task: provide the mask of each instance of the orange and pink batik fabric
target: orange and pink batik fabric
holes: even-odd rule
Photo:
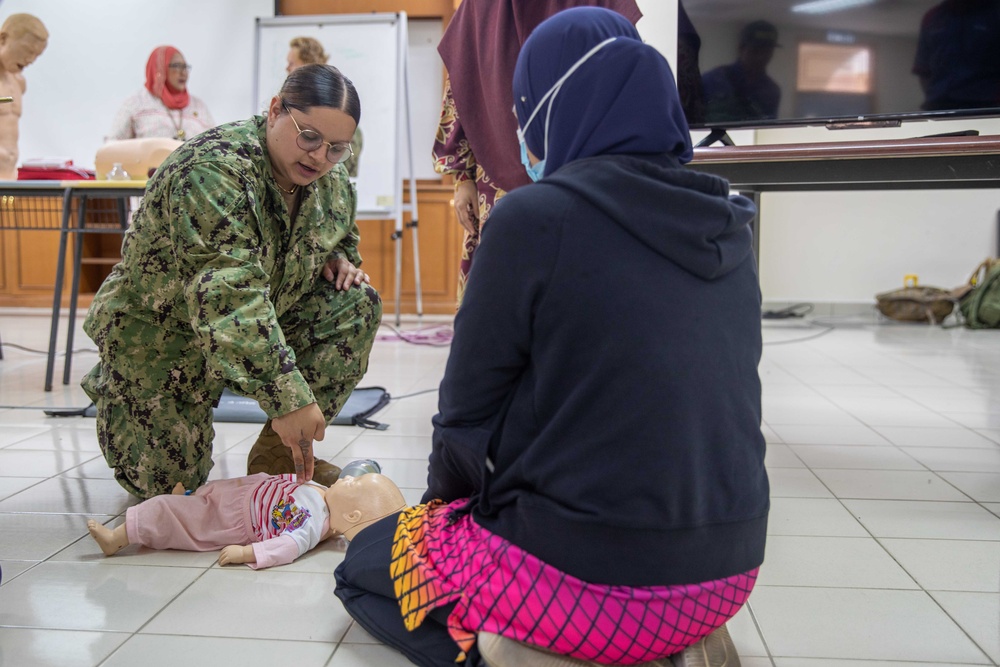
[[[480,631],[491,632],[563,655],[606,664],[637,664],[677,653],[724,624],[743,606],[756,580],[757,569],[715,581],[675,586],[634,587],[591,584],[566,574],[477,525],[469,515],[460,511],[467,503],[466,499],[447,504],[437,501],[411,508],[400,515],[393,546],[392,575],[404,622],[409,630],[418,628],[432,609],[457,601],[448,619],[448,631],[458,647],[457,661],[463,661]]]

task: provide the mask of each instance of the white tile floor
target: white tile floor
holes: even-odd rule
[[[767,557],[749,604],[729,625],[745,667],[1000,665],[1000,334],[880,323],[856,319],[841,319],[830,333],[804,323],[765,322],[764,413],[773,499]],[[88,402],[75,383],[96,359],[91,352],[74,357],[73,384],[43,393],[44,357],[4,346],[0,367],[0,665],[69,666],[293,665],[342,667],[409,664],[354,625],[332,593],[332,571],[343,555],[343,543],[328,543],[288,566],[261,571],[214,565],[215,555],[130,549],[105,559],[86,533],[85,520],[92,516],[116,526],[131,500],[112,479],[97,448],[93,419],[44,417],[42,406],[82,406]],[[331,426],[320,450],[338,464],[359,457],[376,457],[412,502],[422,494],[435,392],[395,400],[376,417],[392,425],[386,432]],[[449,350],[403,343],[389,336],[378,342],[363,386],[382,385],[397,397],[437,387]],[[257,426],[219,423],[213,477],[241,475]],[[49,324],[44,313],[0,312],[2,342],[44,348]],[[81,333],[77,347],[91,346]]]

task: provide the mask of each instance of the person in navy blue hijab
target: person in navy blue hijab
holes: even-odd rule
[[[693,155],[689,129],[669,64],[656,50],[642,43],[634,27],[617,14],[596,8],[577,8],[560,12],[558,21],[544,22],[531,36],[532,48],[522,50],[515,69],[513,88],[516,114],[529,149],[537,157],[546,161],[545,172],[550,173],[572,160],[603,154],[669,154],[686,164]]]
[[[747,198],[731,194],[724,179],[685,168],[693,150],[670,66],[622,17],[601,8],[573,8],[547,19],[528,37],[518,59],[512,89],[525,167],[534,181],[499,200],[482,235],[439,392],[425,492],[419,504],[359,532],[336,571],[337,595],[358,624],[420,665],[518,665],[639,664],[672,656],[676,665],[739,665],[725,624],[746,602],[763,561],[769,501],[761,428],[760,298],[750,225],[756,210]]]

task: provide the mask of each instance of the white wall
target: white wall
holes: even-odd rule
[[[904,274],[918,274],[922,284],[948,288],[964,283],[974,268],[986,257],[997,255],[997,219],[1000,201],[999,190],[920,190],[834,193],[767,193],[762,196],[760,276],[764,300],[845,303],[869,303],[875,293],[902,286]],[[914,137],[975,128],[983,135],[1000,134],[1000,119],[980,119],[959,121],[905,123],[901,128],[829,131],[824,128],[792,128],[757,131],[757,143],[790,143],[822,141],[856,141]]]
[[[25,72],[27,88],[20,128],[20,160],[57,156],[71,157],[78,166],[93,168],[95,153],[110,129],[112,119],[125,97],[144,86],[146,59],[155,47],[166,43],[177,47],[193,67],[189,80],[189,91],[205,101],[218,124],[251,116],[251,89],[254,72],[253,49],[255,17],[273,15],[274,0],[177,0],[170,2],[123,0],[6,0],[2,5],[2,16],[24,11],[40,18],[50,33],[48,48]]]
[[[637,4],[644,15],[637,24],[637,28],[644,42],[657,48],[668,60],[673,68],[676,64],[676,55],[677,45],[676,34],[677,12],[677,0],[637,0]]]

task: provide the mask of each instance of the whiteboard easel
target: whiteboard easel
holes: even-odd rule
[[[286,76],[285,69],[289,41],[298,35],[315,37],[330,56],[329,62],[353,82],[361,100],[362,112],[360,127],[364,138],[357,179],[353,179],[358,193],[357,220],[394,220],[394,230],[391,236],[395,247],[395,314],[398,327],[401,317],[402,242],[404,233],[403,213],[409,212],[412,220],[404,226],[412,228],[413,254],[417,315],[422,317],[422,297],[419,258],[416,180],[412,146],[412,121],[409,80],[407,15],[402,12],[343,15],[290,16],[257,19],[255,47],[256,73],[253,94],[254,113],[259,113],[279,89]],[[402,151],[407,155],[409,204],[403,201]]]

